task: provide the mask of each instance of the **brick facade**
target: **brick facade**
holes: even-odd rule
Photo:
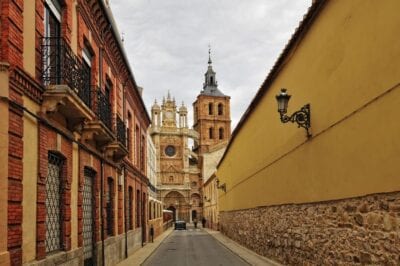
[[[8,174],[5,178],[8,184],[8,196],[7,205],[3,206],[7,211],[7,249],[11,266],[34,263],[41,265],[57,263],[68,263],[72,265],[79,265],[83,264],[84,230],[83,202],[85,169],[90,169],[94,174],[93,237],[94,241],[93,260],[100,264],[102,257],[102,251],[107,262],[117,263],[123,258],[124,250],[115,252],[116,248],[125,249],[125,232],[128,236],[128,253],[137,248],[138,242],[133,240],[139,238],[146,242],[147,220],[147,203],[148,199],[146,170],[141,166],[146,165],[146,143],[141,140],[147,130],[150,120],[127,61],[113,22],[110,29],[110,14],[103,2],[97,1],[78,1],[78,8],[70,1],[60,1],[61,7],[60,35],[67,50],[73,54],[68,54],[68,60],[81,68],[83,49],[89,49],[92,55],[90,83],[91,97],[89,103],[83,101],[77,93],[81,88],[71,88],[63,80],[59,81],[50,80],[48,87],[43,81],[43,59],[45,55],[42,49],[45,29],[44,21],[46,4],[45,0],[35,1],[35,5],[26,5],[24,0],[6,0],[0,2],[0,61],[9,65],[8,92],[0,104],[8,104],[8,128],[1,130],[8,132],[8,160]],[[54,154],[61,158],[63,163],[60,171],[60,214],[61,249],[48,254],[46,252],[46,196],[47,192],[46,183],[49,173],[49,153]],[[24,9],[28,6],[35,15],[34,43],[35,62],[25,62],[23,42],[24,36]],[[24,139],[29,141],[29,136],[25,135],[28,130],[38,132],[38,148],[29,154],[36,154],[38,172],[24,176]],[[110,128],[102,119],[99,109],[95,109],[97,90],[106,93],[105,85],[106,79],[112,84],[108,101],[110,107],[111,119]],[[32,202],[28,205],[36,210],[35,233],[25,236],[22,227],[22,222],[32,218],[23,216],[23,202]],[[108,191],[107,178],[113,179],[112,193],[114,200],[112,234],[107,234],[107,220],[106,195]],[[133,207],[132,228],[142,227],[138,230],[125,228],[125,200],[130,200]],[[29,187],[23,187],[23,178],[35,178],[36,192],[28,199],[23,199],[23,190],[29,190]],[[133,120],[134,129],[119,128],[117,124],[119,118],[125,126],[128,109]],[[61,103],[57,97],[50,94],[55,90],[62,90],[69,101]],[[128,186],[139,191],[139,197],[128,199],[125,196]],[[32,243],[34,254],[24,254],[23,243]],[[35,72],[33,78],[23,67],[28,64],[34,66]],[[25,128],[24,121],[25,117],[38,122]],[[125,139],[121,138],[121,131],[133,146],[128,148]],[[24,236],[35,238],[24,241]],[[36,104],[37,112],[30,107]],[[29,106],[23,99],[29,99]],[[73,217],[71,213],[76,213],[78,217]],[[75,16],[77,25],[72,22]],[[140,223],[136,224],[138,214]],[[69,66],[61,64],[61,68]]]

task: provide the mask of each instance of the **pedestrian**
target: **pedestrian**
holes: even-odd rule
[[[193,220],[195,228],[197,228],[197,218],[194,218]]]
[[[154,230],[153,225],[151,225],[150,230],[150,235],[151,241],[153,244],[154,238]]]
[[[202,227],[205,228],[206,222],[206,220],[204,216],[202,219]]]

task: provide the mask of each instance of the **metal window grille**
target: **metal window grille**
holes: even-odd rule
[[[136,227],[140,227],[140,192],[141,191],[137,190],[136,203]]]
[[[63,163],[63,159],[55,154],[49,152],[48,157],[48,172],[46,180],[46,198],[45,202],[46,212],[46,235],[45,239],[46,253],[62,249],[62,207],[61,209],[62,201],[62,197],[63,191],[61,177],[61,172]]]
[[[84,172],[83,198],[83,206],[82,204],[83,212],[83,245],[84,261],[84,265],[93,265],[93,258],[94,242],[95,244],[94,237],[95,226],[94,221],[95,202],[94,191],[94,180],[96,173],[91,169],[85,167]]]
[[[127,203],[128,206],[127,207],[128,210],[127,215],[127,228],[131,230],[132,229],[133,229],[132,217],[133,215],[133,191],[132,187],[129,187]]]
[[[112,178],[108,178],[108,189],[106,197],[106,202],[107,222],[107,233],[109,236],[113,235],[114,219],[114,214],[113,197],[113,193],[114,183]]]

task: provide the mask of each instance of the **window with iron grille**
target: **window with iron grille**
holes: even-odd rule
[[[108,190],[106,196],[106,202],[107,222],[107,235],[111,236],[113,235],[114,219],[114,203],[113,205],[114,199],[113,191],[114,187],[114,182],[112,178],[110,176],[107,181]]]
[[[84,171],[83,196],[82,208],[83,210],[83,245],[84,265],[93,265],[94,255],[95,232],[94,227],[95,229],[95,203],[94,184],[96,173],[93,169],[86,167],[85,166]]]
[[[140,195],[140,192],[141,191],[137,190],[136,201],[136,227],[140,227],[140,197],[141,199]]]
[[[62,157],[50,152],[48,154],[48,171],[46,181],[46,197],[45,201],[46,213],[46,235],[45,239],[46,253],[47,253],[63,249],[62,248],[62,194],[63,194],[61,173],[64,160]]]
[[[128,192],[128,202],[127,207],[128,211],[127,220],[127,228],[130,230],[134,229],[133,228],[133,223],[132,219],[133,215],[133,191],[132,187],[129,187]]]

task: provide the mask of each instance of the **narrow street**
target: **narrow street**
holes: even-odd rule
[[[206,265],[210,266],[215,265],[230,265],[234,266],[245,265],[249,265],[239,257],[226,248],[201,228],[196,229],[192,226],[188,226],[188,230],[176,230],[164,240],[157,250],[142,264],[145,265],[166,265],[185,266]]]

